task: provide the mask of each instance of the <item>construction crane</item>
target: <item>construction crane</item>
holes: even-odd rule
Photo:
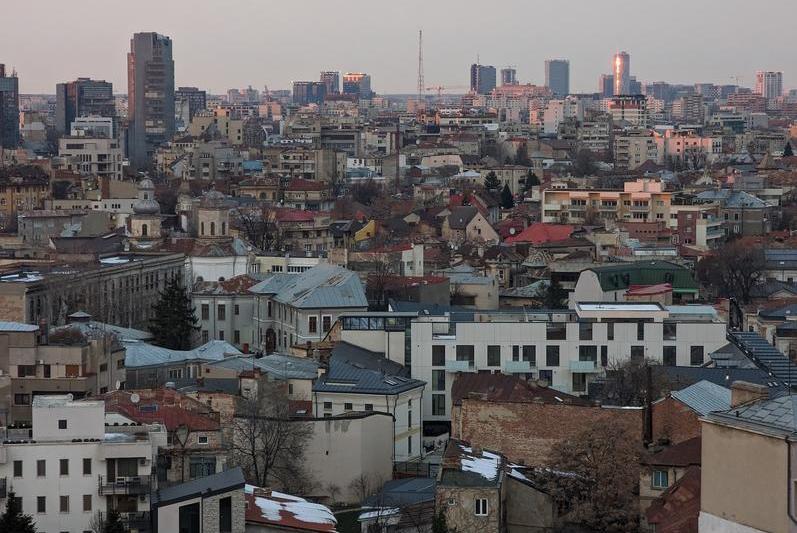
[[[445,91],[465,89],[470,89],[470,86],[455,86],[449,85],[445,86],[441,85],[434,86],[425,88],[427,92],[434,91],[437,93],[437,102],[440,102],[442,98],[442,92]]]

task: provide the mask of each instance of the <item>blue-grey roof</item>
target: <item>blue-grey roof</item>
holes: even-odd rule
[[[84,322],[80,321],[73,321],[66,325],[55,329],[57,330],[71,328],[76,328],[87,337],[93,339],[110,333],[116,336],[120,341],[131,340],[149,341],[154,337],[150,332],[146,331],[93,321]],[[69,318],[74,318],[79,313],[73,313]],[[86,314],[86,317],[91,316]]]
[[[697,199],[704,201],[719,202],[725,207],[734,208],[760,208],[770,207],[770,204],[751,194],[743,191],[724,189],[716,189],[704,191],[696,195]]]
[[[31,332],[36,331],[40,328],[36,325],[29,324],[18,322],[0,321],[0,331],[11,332]]]
[[[299,308],[317,309],[330,308],[367,308],[368,304],[362,284],[358,276],[353,272],[338,266],[326,264],[320,264],[300,274],[274,274],[265,280],[250,288],[250,291],[259,294],[272,294],[275,301]]]
[[[712,413],[708,418],[736,425],[751,426],[779,434],[788,434],[797,432],[797,395],[786,395],[778,398],[757,402],[736,407],[728,411],[719,413]]]
[[[277,380],[292,379],[306,379],[311,380],[317,378],[319,363],[312,359],[279,354],[271,354],[258,359],[252,356],[244,355],[229,357],[213,362],[208,365],[225,368],[237,371],[249,371],[256,367]]]
[[[393,395],[424,386],[425,382],[418,380],[398,375],[388,375],[376,370],[369,369],[344,361],[337,357],[331,356],[328,371],[317,380],[313,387],[313,392],[323,392],[336,393]]]
[[[683,403],[701,415],[706,415],[711,412],[729,410],[731,406],[731,390],[706,380],[702,380],[694,384],[685,388],[671,393],[672,397]]]
[[[193,360],[202,361],[211,361],[220,360],[229,355],[240,355],[241,351],[225,341],[213,340],[203,345],[193,349],[184,351],[178,350],[173,350],[156,346],[145,342],[132,340],[124,340],[123,344],[126,350],[125,367],[130,368],[154,366],[175,364]]]
[[[791,304],[773,309],[759,311],[759,317],[769,320],[786,320],[792,317],[797,317],[797,304]]]
[[[662,373],[666,376],[670,390],[678,390],[701,381],[707,381],[728,388],[734,381],[744,381],[760,385],[767,386],[770,392],[770,397],[778,397],[786,392],[786,383],[771,376],[765,371],[758,368],[717,368],[670,366],[658,366],[653,369]]]
[[[358,346],[342,341],[336,344],[332,351],[332,356],[339,361],[346,362],[360,368],[378,371],[386,375],[390,375],[410,377],[409,369],[398,363],[388,359],[380,352],[374,352]]]
[[[379,494],[367,498],[362,502],[364,506],[376,506],[403,507],[408,505],[412,505],[424,502],[433,501],[435,497],[436,479],[432,478],[408,478],[387,481],[383,486]]]
[[[797,378],[797,366],[784,354],[771,345],[761,336],[753,332],[728,332],[728,340],[737,345],[744,353],[750,359],[760,368],[770,374],[776,379],[792,385]]]
[[[245,480],[241,467],[235,468],[211,475],[202,477],[183,483],[166,488],[159,489],[151,495],[153,507],[158,507],[168,505],[173,502],[178,502],[190,498],[203,496],[208,497],[212,495],[244,488]]]
[[[786,268],[797,266],[797,249],[766,249],[764,252],[767,264],[767,268],[771,269]]]

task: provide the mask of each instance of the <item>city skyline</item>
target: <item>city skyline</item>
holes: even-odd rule
[[[730,17],[746,6],[740,0],[692,2],[673,0],[668,10],[656,15],[659,25],[695,39],[666,39],[666,33],[655,33],[643,11],[623,9],[625,1],[609,6],[583,1],[567,13],[567,32],[557,24],[536,24],[534,33],[527,30],[531,17],[555,21],[561,14],[556,5],[532,5],[509,1],[502,9],[478,14],[446,0],[430,6],[418,1],[366,10],[364,0],[349,0],[347,8],[319,3],[301,14],[320,21],[312,31],[300,32],[289,24],[268,25],[269,20],[288,20],[297,13],[282,5],[254,5],[244,0],[233,0],[224,5],[230,17],[213,19],[217,7],[208,2],[187,3],[181,0],[165,3],[143,0],[123,17],[111,17],[100,0],[86,0],[80,12],[53,0],[36,0],[24,4],[14,3],[4,8],[9,18],[23,20],[33,11],[49,13],[34,25],[21,24],[8,27],[0,36],[1,61],[20,73],[20,93],[55,93],[55,84],[81,77],[109,80],[120,93],[126,86],[126,55],[130,34],[152,30],[173,38],[176,85],[196,86],[218,95],[233,87],[289,89],[294,81],[316,81],[321,70],[358,71],[370,73],[374,91],[382,94],[417,93],[417,30],[430,20],[445,20],[449,23],[424,30],[425,85],[468,86],[468,69],[478,56],[481,63],[499,68],[516,64],[519,83],[544,84],[544,60],[563,57],[571,62],[571,92],[594,92],[599,75],[610,71],[612,55],[624,49],[634,58],[633,74],[641,81],[736,83],[753,87],[757,70],[784,71],[784,89],[793,88],[788,21],[797,15],[797,4],[783,0],[772,1],[766,13]],[[53,46],[65,28],[85,24],[84,12],[94,12],[91,32],[69,32],[69,47]],[[616,12],[617,31],[606,32],[606,27],[595,25],[594,20],[606,20],[606,9]],[[461,30],[476,20],[480,23],[463,41]],[[339,31],[352,23],[352,12],[357,14],[357,31]],[[713,16],[723,24],[705,24]],[[690,17],[681,17],[682,8],[690,10]],[[723,38],[744,33],[745,39]],[[773,9],[779,17],[768,16]],[[713,43],[714,48],[698,44]]]

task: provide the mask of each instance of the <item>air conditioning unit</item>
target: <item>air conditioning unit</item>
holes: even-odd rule
[[[145,458],[140,458],[139,464],[142,466],[145,466],[147,463],[147,459]]]
[[[118,485],[122,485],[127,483],[128,479],[127,477],[121,476],[117,476],[115,482]]]
[[[139,497],[139,501],[143,503],[144,501],[145,503],[147,498],[146,494],[141,494]]]

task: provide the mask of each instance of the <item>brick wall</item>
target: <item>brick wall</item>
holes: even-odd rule
[[[682,403],[668,396],[668,397],[654,404],[652,409],[653,435],[654,441],[663,438],[668,438],[672,444],[676,444],[688,440],[701,434],[697,413]]]
[[[452,415],[452,436],[482,448],[502,452],[510,461],[533,465],[546,463],[552,446],[560,440],[573,437],[593,423],[615,421],[625,426],[642,441],[643,409],[618,409],[536,403],[493,402],[466,397]]]

